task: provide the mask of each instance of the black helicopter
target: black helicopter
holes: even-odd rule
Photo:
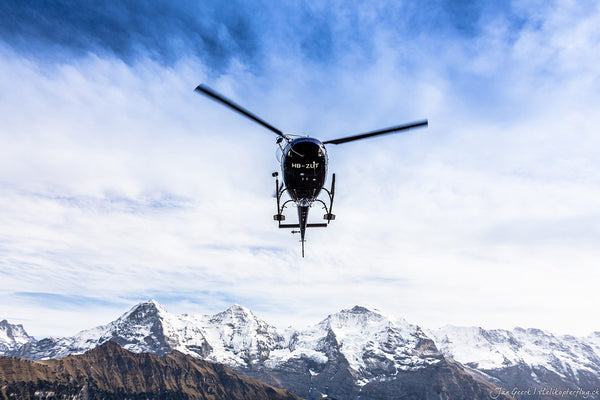
[[[281,166],[283,181],[280,186],[277,171],[272,174],[276,180],[275,195],[277,203],[277,212],[274,216],[279,228],[300,229],[291,233],[300,233],[303,258],[306,228],[318,227],[327,227],[330,222],[335,219],[332,209],[335,191],[335,172],[332,176],[331,189],[327,190],[324,186],[326,180],[328,159],[325,144],[339,144],[380,135],[388,134],[429,125],[427,120],[418,121],[342,138],[324,141],[309,137],[300,137],[292,138],[293,135],[286,135],[281,131],[252,113],[203,84],[199,84],[194,91],[207,96],[239,113],[273,132],[279,136],[276,141],[282,151]],[[308,223],[309,208],[316,202],[320,203],[325,210],[324,223]],[[281,222],[285,220],[283,211],[290,201],[296,204],[298,215],[298,224],[287,224]],[[322,200],[317,198],[322,190],[328,194],[329,206]],[[282,203],[281,199],[286,190],[290,199]]]

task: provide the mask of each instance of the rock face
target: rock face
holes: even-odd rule
[[[276,388],[237,374],[225,366],[206,362],[177,352],[160,357],[153,354],[128,352],[112,341],[102,345],[81,355],[69,356],[65,358],[34,362],[14,357],[0,357],[0,375],[1,393],[4,398],[57,398],[78,399],[93,398],[116,399],[129,398],[178,399],[301,400],[286,390]]]
[[[27,334],[22,325],[15,325],[9,324],[7,320],[2,320],[0,323],[0,354],[7,354],[15,351],[27,344],[36,342],[35,338],[32,337]]]
[[[480,399],[501,393],[497,398],[509,398],[513,389],[579,389],[592,391],[600,387],[600,332],[585,338],[566,336],[557,337],[539,330],[488,331],[478,328],[462,328],[448,327],[433,331],[426,331],[401,319],[389,319],[375,310],[359,306],[330,315],[319,323],[306,329],[281,331],[256,317],[248,308],[237,305],[212,316],[195,314],[171,315],[157,302],[150,300],[137,305],[113,322],[66,338],[50,338],[37,341],[24,339],[21,345],[6,346],[3,354],[23,357],[35,360],[44,360],[82,353],[110,340],[133,352],[146,352],[163,355],[176,351],[205,360],[224,364],[237,372],[292,391],[302,397],[313,399],[325,396],[341,399],[395,399],[399,398],[440,399]],[[536,391],[537,398],[565,398],[560,394],[546,394],[539,396],[540,391]],[[536,399],[530,393],[527,399]]]

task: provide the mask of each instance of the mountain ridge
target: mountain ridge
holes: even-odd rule
[[[401,382],[406,386],[416,381],[414,390],[432,399],[439,393],[429,392],[424,376],[436,376],[442,388],[451,388],[454,394],[464,391],[471,394],[490,391],[495,384],[506,388],[551,386],[568,388],[600,386],[600,334],[590,334],[588,343],[572,336],[558,337],[540,330],[516,328],[512,331],[490,330],[449,326],[435,330],[424,329],[398,318],[392,320],[370,307],[357,306],[329,315],[318,323],[301,330],[291,329],[283,331],[257,317],[246,307],[235,305],[215,315],[186,314],[172,315],[156,301],[148,300],[138,304],[109,324],[82,331],[72,337],[43,339],[36,342],[28,342],[0,353],[40,360],[84,352],[110,340],[133,352],[146,352],[163,355],[176,351],[208,361],[221,363],[247,376],[290,389],[302,397],[329,395],[334,397],[367,399],[371,396],[391,396],[391,390]]]
[[[32,398],[36,397],[81,399],[88,398],[118,399],[125,398],[186,399],[211,400],[216,399],[255,400],[302,400],[291,393],[239,375],[223,365],[210,363],[175,351],[168,355],[158,356],[151,353],[135,353],[127,351],[113,341],[107,341],[101,345],[80,355],[72,355],[62,358],[43,361],[34,361],[4,356],[0,357],[0,380],[3,398]]]

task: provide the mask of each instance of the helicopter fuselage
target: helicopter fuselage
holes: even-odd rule
[[[279,223],[279,228],[299,228],[302,245],[302,253],[304,257],[305,232],[307,227],[326,227],[331,220],[336,217],[330,213],[333,202],[333,182],[332,189],[328,193],[330,201],[329,209],[322,200],[317,199],[326,181],[328,159],[326,149],[323,143],[315,138],[305,137],[289,140],[282,150],[281,167],[285,189],[279,189],[276,181],[277,213],[274,217]],[[282,192],[286,190],[292,201],[296,203],[298,215],[298,224],[281,224],[285,218],[282,213],[286,203],[280,206]],[[308,215],[310,207],[316,201],[322,202],[327,213],[324,217],[328,223],[308,223]],[[332,179],[335,180],[335,174]]]
[[[308,137],[302,137],[289,141],[283,149],[283,154],[281,160],[281,167],[284,183],[287,189],[288,194],[295,202],[308,204],[317,198],[326,181],[328,159],[326,149],[322,142],[316,139]]]

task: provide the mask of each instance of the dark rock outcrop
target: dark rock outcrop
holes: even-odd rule
[[[88,398],[119,399],[181,399],[300,400],[300,398],[283,389],[276,388],[237,374],[223,365],[210,363],[176,352],[161,357],[154,354],[144,353],[137,354],[125,350],[113,342],[108,342],[81,355],[70,356],[63,358],[37,362],[13,357],[0,357],[0,395],[4,398],[19,398],[24,399],[44,397],[51,398],[83,399]]]

